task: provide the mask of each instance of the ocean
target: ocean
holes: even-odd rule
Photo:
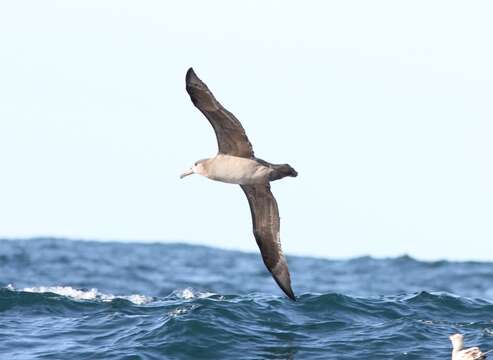
[[[450,334],[457,332],[465,334],[466,346],[479,346],[484,350],[493,349],[493,263],[477,262],[422,262],[406,256],[384,259],[365,257],[343,260],[287,256],[297,301],[293,302],[283,295],[265,268],[258,253],[248,253],[175,243],[120,243],[40,238],[28,240],[0,240],[0,359],[314,359],[449,359],[451,353]]]

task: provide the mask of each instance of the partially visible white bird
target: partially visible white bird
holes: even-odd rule
[[[486,354],[491,351],[486,352],[482,352],[478,347],[472,347],[467,349],[463,349],[464,345],[463,334],[456,334],[452,335],[448,338],[451,340],[453,348],[452,353],[452,360],[482,360],[486,359]]]

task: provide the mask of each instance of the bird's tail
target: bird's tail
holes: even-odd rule
[[[274,181],[288,176],[295,177],[298,175],[298,174],[294,168],[287,164],[282,164],[280,165],[273,165],[273,169],[274,169],[269,176],[269,181]]]

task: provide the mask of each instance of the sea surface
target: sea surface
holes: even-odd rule
[[[292,302],[282,294],[264,267],[258,254],[181,244],[157,244],[80,241],[44,238],[27,240],[0,240],[0,359],[304,359],[450,359],[451,347],[447,336],[456,332],[464,333],[466,345],[478,345],[484,350],[493,349],[493,263],[467,262],[422,262],[409,257],[382,259],[364,257],[346,260],[335,260],[287,256],[298,301]]]

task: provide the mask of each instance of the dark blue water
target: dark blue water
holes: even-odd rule
[[[450,357],[449,334],[456,332],[464,333],[466,345],[479,345],[484,351],[493,347],[493,263],[461,262],[420,262],[408,257],[377,259],[366,257],[343,261],[288,256],[295,293],[300,297],[296,303],[283,296],[265,269],[258,255],[183,244],[147,244],[73,241],[49,239],[35,239],[27,241],[0,241],[0,359],[446,359]]]

